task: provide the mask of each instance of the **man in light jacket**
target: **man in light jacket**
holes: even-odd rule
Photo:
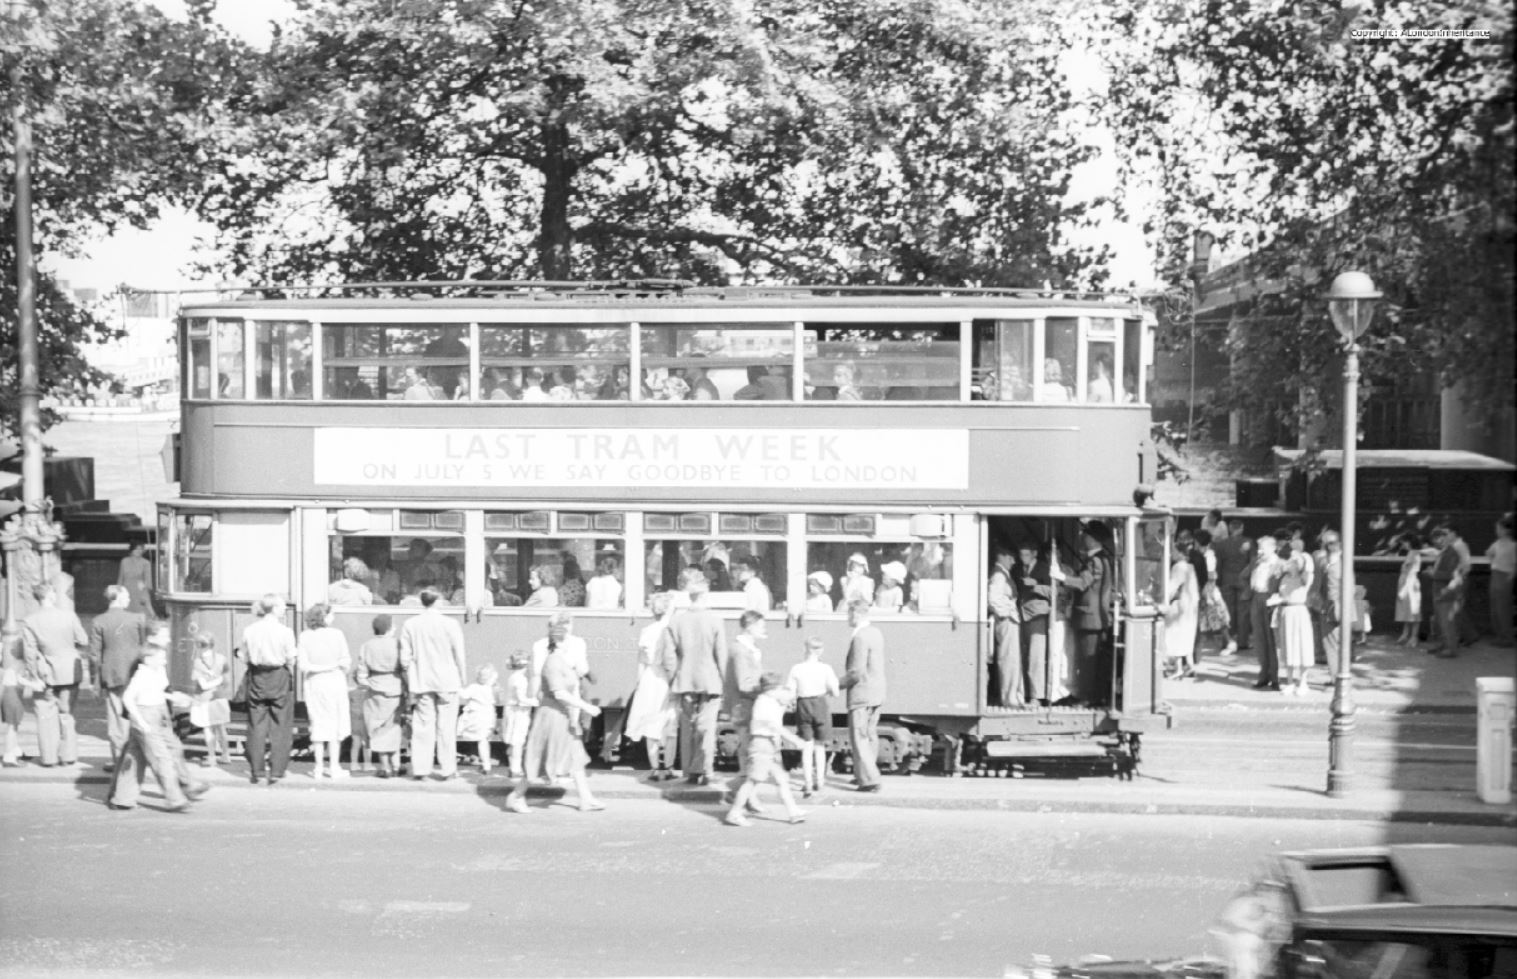
[[[25,662],[32,676],[39,678],[45,686],[34,698],[34,709],[37,717],[40,764],[45,767],[76,764],[78,756],[77,736],[72,707],[82,678],[81,654],[88,645],[88,638],[76,615],[59,607],[54,585],[44,583],[34,586],[33,595],[39,607],[23,620],[22,636]]]
[[[686,781],[695,785],[709,785],[714,775],[717,722],[721,707],[728,666],[729,651],[723,624],[719,616],[704,606],[709,587],[705,572],[698,568],[687,568],[680,573],[679,585],[689,598],[691,605],[674,613],[661,641],[661,658],[666,673],[672,677],[670,687],[680,706],[680,753]]]
[[[869,622],[870,603],[860,598],[856,598],[848,603],[849,622],[853,629],[845,665],[846,673],[840,685],[847,691],[850,743],[854,766],[857,791],[878,792],[881,788],[878,764],[878,726],[879,716],[886,694],[884,641],[882,633]]]
[[[418,596],[423,610],[405,622],[399,634],[400,661],[407,678],[407,689],[414,702],[411,744],[411,778],[419,780],[431,774],[435,754],[440,777],[445,780],[457,777],[456,732],[460,693],[467,675],[464,640],[461,627],[456,620],[443,614],[437,606],[439,592],[425,587]]]

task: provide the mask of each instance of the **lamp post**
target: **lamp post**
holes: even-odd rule
[[[1341,528],[1342,545],[1338,625],[1338,654],[1330,721],[1327,795],[1337,797],[1347,794],[1350,778],[1352,738],[1356,708],[1352,697],[1352,612],[1354,605],[1353,559],[1355,554],[1357,406],[1359,370],[1357,340],[1373,319],[1376,301],[1382,297],[1368,274],[1350,270],[1336,276],[1326,298],[1333,323],[1347,347],[1344,369]]]

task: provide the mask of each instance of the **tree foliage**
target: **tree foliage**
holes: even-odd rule
[[[1069,171],[1091,154],[1066,118],[1072,105],[1059,60],[1066,47],[1056,0],[1019,5],[967,0],[303,0],[299,18],[276,38],[241,113],[244,164],[221,177],[202,212],[221,228],[223,270],[278,281],[326,279],[685,277],[701,281],[816,281],[1031,284],[1046,280],[1091,285],[1100,256],[1072,248],[1064,235],[1086,212],[1067,198]]]
[[[218,168],[220,104],[240,76],[242,48],[208,22],[209,3],[192,4],[193,19],[180,23],[135,0],[59,0],[15,3],[0,14],[0,104],[5,116],[0,132],[3,179],[0,202],[0,346],[0,433],[14,429],[18,407],[15,158],[13,114],[18,107],[32,130],[32,215],[36,258],[72,254],[88,238],[123,226],[146,227],[166,204],[192,204],[207,173]],[[77,304],[44,274],[36,277],[41,376],[44,392],[74,390],[99,379],[80,355],[81,344],[107,338],[112,329]]]
[[[1110,87],[1105,105],[1126,154],[1127,176],[1148,182],[1160,204],[1147,229],[1157,245],[1179,332],[1189,333],[1187,272],[1193,232],[1214,232],[1230,250],[1250,253],[1247,279],[1279,285],[1252,303],[1231,331],[1231,408],[1273,406],[1287,423],[1308,425],[1335,404],[1343,353],[1320,298],[1336,273],[1352,267],[1371,273],[1389,303],[1363,340],[1365,392],[1419,372],[1436,372],[1445,386],[1459,385],[1466,398],[1489,419],[1511,409],[1513,396],[1514,160],[1512,11],[1507,3],[1372,0],[1352,6],[1301,0],[1262,4],[1241,0],[1144,0],[1114,8],[1104,24]],[[1453,37],[1356,38],[1355,30],[1489,30],[1490,40]]]

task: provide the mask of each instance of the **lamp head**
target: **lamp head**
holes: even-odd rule
[[[1335,278],[1326,297],[1331,317],[1337,330],[1347,343],[1353,343],[1368,327],[1373,317],[1376,303],[1382,296],[1368,275],[1358,271],[1345,271]]]

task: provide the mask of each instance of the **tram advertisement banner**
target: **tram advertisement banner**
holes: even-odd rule
[[[914,490],[965,490],[969,483],[969,431],[961,429],[836,430],[832,429],[570,429],[319,428],[314,431],[314,479],[320,485],[387,487],[511,487],[586,488],[607,486],[676,487],[715,483],[737,488],[844,488]]]

